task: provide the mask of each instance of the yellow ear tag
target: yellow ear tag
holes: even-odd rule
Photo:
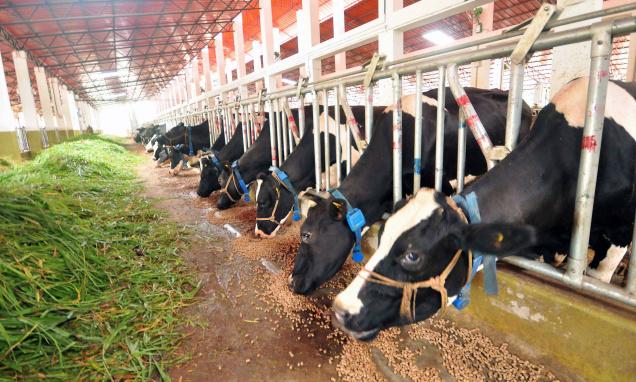
[[[496,241],[495,244],[496,247],[500,247],[500,246],[504,239],[504,236],[500,231],[497,235]]]

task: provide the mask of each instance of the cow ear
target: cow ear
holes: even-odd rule
[[[393,213],[395,213],[403,207],[408,203],[410,198],[403,198],[393,205]]]
[[[309,209],[315,207],[319,202],[322,198],[316,193],[312,189],[300,192],[298,196],[299,202],[299,207],[301,211],[301,215],[303,219],[307,219]]]
[[[458,236],[461,247],[466,250],[474,250],[489,254],[501,256],[512,255],[536,245],[537,243],[537,232],[535,228],[529,225],[520,224],[498,223],[492,224],[477,224],[464,226]]]
[[[335,199],[330,202],[329,207],[330,216],[335,220],[337,221],[341,221],[344,219],[346,212],[347,206],[346,208],[346,203],[344,200],[340,199]]]
[[[267,178],[268,174],[261,172],[257,175],[256,179],[259,180],[263,181]]]
[[[231,170],[231,166],[229,161],[223,161],[222,164],[223,168],[224,168],[229,172]]]

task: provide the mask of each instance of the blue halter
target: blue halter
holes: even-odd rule
[[[242,192],[244,201],[246,202],[250,202],[251,200],[249,196],[249,192],[247,188],[246,184],[240,174],[238,160],[237,160],[232,163],[231,168],[240,188],[239,192]]]
[[[298,195],[290,180],[288,176],[284,171],[277,167],[271,166],[268,170],[275,174],[278,179],[282,184],[289,192],[293,194],[294,199],[293,212],[294,210],[293,217],[293,221],[299,221],[301,217],[298,200]]]
[[[361,250],[361,232],[366,224],[366,221],[363,213],[360,209],[351,207],[352,206],[343,194],[338,189],[334,189],[328,192],[330,192],[334,198],[341,199],[345,201],[347,207],[346,220],[350,230],[355,234],[355,243],[353,248],[352,259],[356,262],[362,262],[364,256]]]
[[[496,295],[498,292],[496,273],[496,256],[484,254],[478,251],[473,251],[473,256],[472,273],[468,283],[462,289],[453,304],[459,311],[469,305],[470,301],[470,290],[472,281],[478,270],[479,266],[483,264],[484,280],[484,288],[489,295]],[[465,196],[458,194],[451,196],[453,200],[466,214],[470,224],[477,224],[481,222],[481,218],[476,194],[472,192]]]
[[[190,156],[194,155],[193,145],[192,140],[192,128],[191,126],[187,126],[188,142],[189,150],[189,154]]]
[[[210,159],[219,172],[221,172],[223,171],[223,167],[218,159],[215,155],[216,154],[211,153],[209,156]]]

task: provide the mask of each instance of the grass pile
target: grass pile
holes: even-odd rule
[[[165,221],[162,214],[152,208],[149,201],[139,196],[142,187],[134,178],[134,166],[140,159],[114,141],[95,137],[74,140],[48,149],[28,163],[0,173],[0,379],[93,380],[127,380],[168,379],[164,369],[176,360],[170,356],[171,350],[179,344],[178,310],[192,300],[197,288],[176,252],[185,245],[186,234],[184,228]]]

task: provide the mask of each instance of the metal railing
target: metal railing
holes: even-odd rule
[[[221,115],[228,121],[230,108],[240,109],[239,113],[251,119],[257,105],[269,113],[272,163],[277,166],[286,158],[292,147],[282,117],[286,111],[279,106],[290,98],[296,98],[299,111],[303,109],[307,95],[310,99],[314,123],[315,185],[317,190],[328,189],[330,180],[327,174],[323,186],[321,176],[321,152],[328,161],[331,148],[326,139],[324,146],[320,141],[320,99],[324,109],[334,107],[336,114],[347,104],[346,87],[361,85],[367,76],[373,84],[386,79],[392,80],[393,109],[393,197],[395,202],[402,198],[402,128],[401,109],[402,77],[415,73],[416,104],[421,105],[422,75],[436,70],[439,74],[436,139],[435,188],[441,190],[443,170],[444,103],[446,75],[456,100],[461,92],[455,67],[468,63],[511,56],[522,41],[524,31],[514,30],[506,33],[386,63],[370,75],[362,69],[310,83],[296,89],[287,88],[223,104]],[[636,31],[636,17],[631,16],[558,32],[541,32],[527,48],[536,51],[592,40],[592,60],[587,105],[587,115],[583,136],[594,136],[597,143],[595,150],[582,150],[577,187],[574,223],[567,268],[565,272],[543,263],[514,257],[505,259],[510,263],[578,289],[636,307],[636,251],[632,251],[625,289],[584,276],[589,239],[603,123],[605,99],[608,85],[608,65],[613,37],[629,34]],[[521,119],[524,65],[527,61],[525,56],[512,61],[507,117],[505,147],[494,147],[485,140],[485,144],[480,146],[489,164],[488,169],[516,147]],[[464,171],[466,160],[466,119],[473,134],[485,134],[484,130],[474,123],[476,115],[472,106],[461,105],[458,131],[457,192],[462,192],[464,185]],[[636,4],[627,5],[547,23],[546,29],[635,10]],[[421,108],[418,107],[415,126],[414,171],[415,192],[419,187],[421,177],[418,166],[421,160]],[[370,137],[373,105],[371,85],[365,88],[366,138]],[[350,171],[351,148],[349,137],[359,138],[357,121],[347,118],[347,175]],[[217,91],[208,93],[192,101],[196,103],[205,98],[209,99],[221,94]],[[304,131],[305,119],[299,116],[299,131]],[[334,92],[332,106],[329,102],[328,92]],[[231,86],[226,86],[221,90],[227,93]],[[342,157],[338,156],[336,165],[341,163]],[[330,120],[324,116],[325,127]],[[169,115],[176,109],[171,109],[164,115]],[[337,183],[343,174],[337,174]],[[336,154],[343,148],[337,147]]]

